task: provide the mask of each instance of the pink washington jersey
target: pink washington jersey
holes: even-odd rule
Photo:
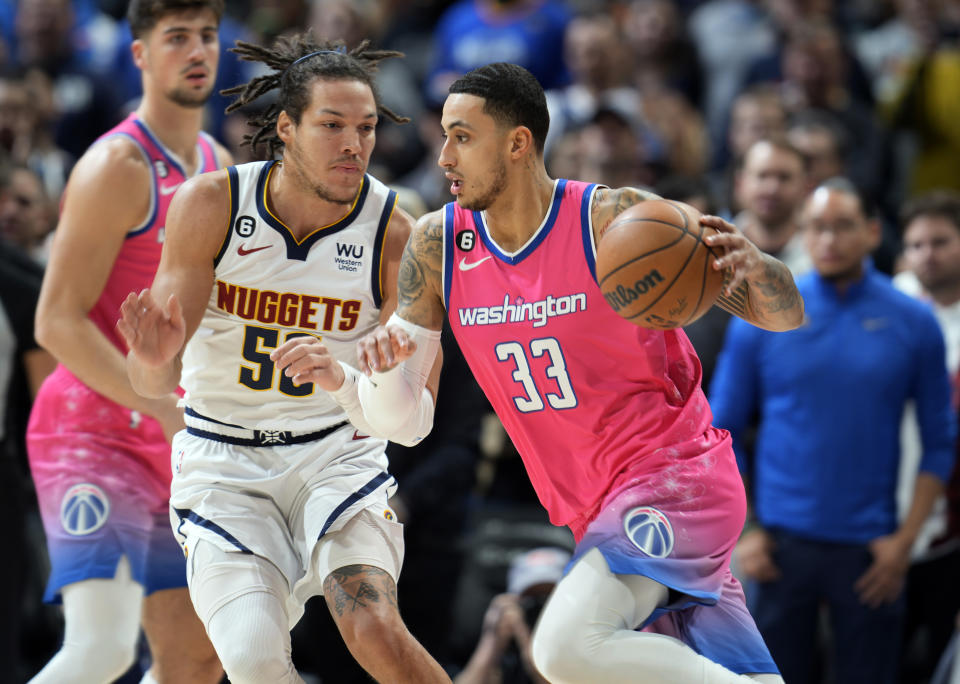
[[[712,415],[700,386],[701,366],[683,330],[654,331],[639,327],[616,315],[601,295],[595,276],[595,249],[589,209],[596,185],[558,179],[549,213],[528,243],[515,253],[507,253],[490,238],[483,212],[471,212],[451,203],[444,208],[444,295],[450,323],[468,363],[522,457],[535,490],[554,524],[570,526],[578,541],[609,493],[644,473],[671,472],[682,479],[685,459],[703,455],[729,439],[725,432],[711,428]],[[735,478],[734,489],[741,486],[735,466],[723,469],[724,478]]]
[[[133,113],[122,122],[99,138],[97,142],[116,136],[124,136],[135,142],[151,169],[150,206],[147,217],[142,224],[130,230],[116,258],[111,272],[98,301],[89,314],[94,323],[125,354],[126,348],[116,328],[120,305],[129,292],[143,290],[151,285],[159,263],[163,243],[166,214],[174,193],[187,178],[180,161],[167,150],[142,120]],[[219,165],[212,138],[202,131],[197,138],[198,166],[195,175],[218,169]]]
[[[41,386],[32,409],[27,436],[31,472],[35,482],[51,560],[51,571],[45,599],[57,601],[61,586],[92,577],[113,577],[120,555],[129,557],[133,578],[144,585],[147,591],[185,585],[182,553],[169,532],[167,513],[171,474],[171,450],[158,421],[114,402],[85,385],[61,364]],[[127,349],[115,327],[121,303],[129,293],[151,286],[160,259],[167,211],[174,192],[187,178],[180,162],[163,146],[142,120],[132,115],[97,140],[124,135],[137,145],[151,171],[149,212],[144,221],[127,233],[98,301],[88,314],[91,320],[123,354]],[[197,138],[198,174],[219,167],[211,137],[201,133]]]

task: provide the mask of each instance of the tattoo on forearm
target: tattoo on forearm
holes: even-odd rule
[[[740,317],[745,317],[747,310],[747,303],[749,295],[747,284],[745,282],[740,284],[732,294],[728,295],[722,291],[718,298],[718,302],[721,307],[727,311]]]
[[[758,306],[762,309],[761,315],[774,314],[796,308],[800,305],[800,296],[786,267],[781,264],[767,262],[764,271],[764,277],[753,282],[752,285],[759,296],[755,298]]]
[[[770,259],[764,266],[762,275],[741,283],[733,293],[729,294],[722,292],[717,301],[719,306],[730,313],[754,323],[770,323],[786,314],[802,309],[802,300],[793,282],[790,273],[782,263]]]
[[[334,570],[324,581],[324,595],[330,610],[337,617],[369,607],[373,604],[385,602],[397,609],[398,605],[396,586],[391,576],[382,569],[367,565],[351,565]]]

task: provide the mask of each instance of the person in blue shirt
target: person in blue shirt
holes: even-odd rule
[[[742,470],[749,473],[755,522],[742,535],[737,554],[742,574],[751,583],[750,609],[786,681],[795,684],[815,681],[819,607],[828,605],[837,682],[894,683],[904,609],[903,587],[911,546],[952,468],[955,429],[942,333],[930,308],[894,289],[888,277],[875,271],[868,256],[880,242],[880,230],[856,188],[847,179],[830,179],[808,196],[801,213],[801,229],[815,269],[797,281],[807,311],[801,328],[776,335],[733,320],[715,370],[710,395],[716,425],[732,432]],[[907,399],[915,399],[924,449],[911,505],[902,522],[897,519],[895,493],[898,473],[900,419]],[[747,469],[744,436],[759,413],[752,467]]]

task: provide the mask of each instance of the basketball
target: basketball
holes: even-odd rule
[[[596,272],[600,288],[606,300],[617,314],[642,327],[653,329],[671,329],[685,326],[700,317],[715,303],[724,283],[724,273],[713,268],[713,260],[723,252],[714,251],[703,242],[703,238],[716,231],[699,223],[700,212],[686,203],[669,200],[648,200],[626,209],[616,217],[601,238],[597,250]]]

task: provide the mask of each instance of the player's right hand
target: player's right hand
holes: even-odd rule
[[[760,528],[754,528],[744,533],[736,545],[734,556],[736,562],[745,577],[760,582],[774,581],[780,577],[780,571],[774,562],[772,556],[774,542],[769,533]]]
[[[135,354],[140,362],[147,366],[159,367],[168,364],[180,351],[185,341],[185,325],[181,306],[175,295],[171,294],[164,307],[158,306],[148,288],[138,294],[131,292],[120,306],[121,317],[117,323],[117,327],[124,339],[129,350]]]
[[[335,391],[342,386],[345,376],[343,369],[324,344],[317,338],[311,335],[300,335],[292,337],[271,352],[270,357],[279,369],[296,384],[313,383],[325,391]]]
[[[402,327],[395,325],[380,325],[357,343],[358,370],[369,376],[374,372],[385,372],[410,357],[416,350],[416,344]]]

